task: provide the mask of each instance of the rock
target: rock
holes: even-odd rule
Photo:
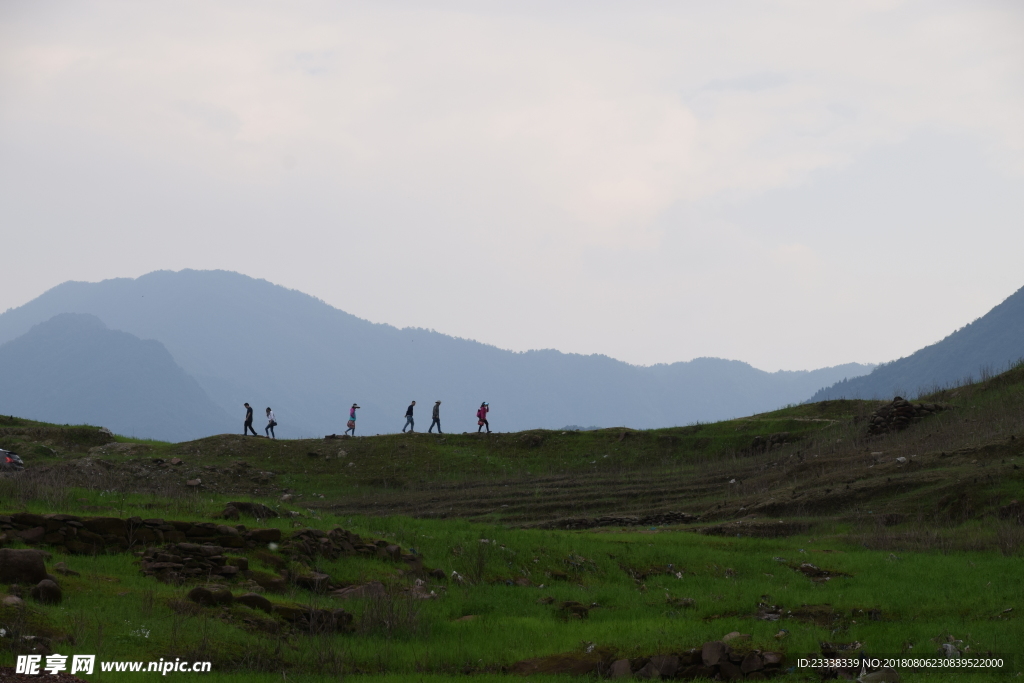
[[[372,582],[358,586],[351,586],[337,590],[331,593],[333,597],[341,599],[370,598],[383,597],[386,593],[385,586],[380,582]]]
[[[197,487],[201,486],[202,482],[200,478],[191,479],[186,481],[186,485],[190,487]]]
[[[295,582],[298,586],[317,593],[324,592],[329,586],[331,581],[329,575],[315,572],[296,577]]]
[[[238,501],[227,503],[236,509],[242,514],[259,519],[275,518],[280,516],[278,512],[268,506],[258,503]]]
[[[442,569],[438,568],[433,570],[428,573],[433,578],[437,580],[444,580],[447,578],[445,573]]]
[[[223,586],[210,586],[208,588],[212,596],[214,603],[220,605],[231,605],[233,602],[233,596],[230,590]]]
[[[280,542],[281,538],[281,530],[274,528],[267,528],[265,529],[253,529],[246,532],[245,537],[257,543]]]
[[[680,665],[680,658],[674,655],[669,655],[665,656],[653,656],[650,661],[664,678],[672,678],[678,670]]]
[[[734,640],[751,640],[751,635],[747,634],[743,634],[737,631],[735,631],[727,634],[720,639],[724,643]]]
[[[724,655],[728,654],[729,648],[725,643],[720,641],[708,641],[702,646],[701,655],[702,661],[704,665],[710,667],[719,664],[720,660],[725,659]]]
[[[196,586],[187,595],[188,599],[198,604],[205,606],[214,606],[216,603],[214,599],[213,594],[209,589],[201,586]]]
[[[724,659],[719,662],[719,674],[726,680],[738,680],[744,677],[743,673],[739,667],[727,659]]]
[[[896,458],[896,462],[901,463],[899,464],[904,464],[908,462],[907,458],[902,456],[900,456]]]
[[[176,466],[183,464],[183,460],[179,458],[175,457],[169,461],[171,465]]]
[[[3,597],[2,601],[0,601],[4,607],[22,607],[24,604],[23,600],[20,597],[12,595],[8,595]]]
[[[240,514],[238,510],[234,507],[232,505],[228,504],[221,513],[220,516],[222,518],[232,520],[237,520],[240,518]]]
[[[677,677],[685,680],[698,679],[714,679],[717,673],[716,668],[702,665],[691,665],[683,670]]]
[[[292,623],[304,619],[306,612],[303,608],[296,606],[283,605],[279,604],[274,604],[272,607],[272,613],[280,616],[287,621]]]
[[[774,652],[765,652],[761,654],[763,662],[767,666],[777,666],[782,664],[784,658],[782,654]]]
[[[32,528],[25,530],[13,532],[19,537],[27,544],[36,544],[41,542],[46,535],[45,527],[38,527]]]
[[[272,610],[272,603],[266,598],[256,593],[246,593],[236,598],[235,602],[255,610],[261,610],[269,614]]]
[[[761,657],[756,652],[749,652],[744,658],[740,664],[741,671],[745,674],[760,670],[764,668],[764,663]]]
[[[42,551],[31,549],[12,549],[2,548],[0,552],[0,583],[14,583],[19,582],[35,584],[45,579],[47,574]]]
[[[861,683],[899,683],[901,679],[898,673],[892,669],[887,667],[882,669],[864,674],[855,679]]]
[[[611,678],[626,678],[632,676],[632,672],[629,659],[621,659],[614,662],[610,667],[608,677]]]
[[[42,604],[59,604],[62,600],[62,592],[59,586],[53,581],[48,579],[44,579],[31,589],[31,597]]]
[[[636,672],[635,677],[643,679],[661,679],[661,673],[653,663],[649,661],[649,662]]]
[[[90,531],[101,536],[105,536],[110,535],[120,537],[125,537],[127,532],[127,527],[124,520],[117,518],[100,518],[83,519],[83,526]]]

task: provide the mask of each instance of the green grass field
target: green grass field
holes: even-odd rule
[[[928,398],[950,408],[899,433],[868,437],[865,421],[881,402],[842,401],[799,406],[749,418],[673,429],[429,436],[421,434],[326,440],[280,441],[224,435],[178,445],[113,438],[92,427],[48,425],[0,417],[0,446],[20,452],[30,467],[21,474],[0,476],[0,511],[210,521],[232,500],[262,501],[288,516],[277,519],[228,522],[293,530],[338,526],[411,549],[446,579],[411,573],[401,565],[364,556],[307,562],[281,556],[292,574],[313,570],[328,574],[336,584],[385,583],[385,597],[343,601],[289,584],[284,593],[265,593],[273,601],[346,609],[354,615],[352,633],[308,633],[245,606],[200,607],[184,598],[192,585],[169,585],[141,575],[134,554],[53,555],[46,566],[62,562],[81,576],[59,576],[65,598],[59,606],[0,607],[0,666],[12,665],[21,635],[47,636],[54,652],[97,654],[101,660],[209,659],[213,674],[169,673],[221,681],[326,680],[348,675],[359,681],[524,680],[510,671],[516,662],[555,655],[609,660],[681,653],[736,631],[750,637],[731,641],[734,648],[785,653],[782,680],[819,680],[817,671],[790,669],[799,657],[846,646],[869,655],[937,656],[942,644],[957,640],[973,654],[996,653],[1008,658],[1002,671],[901,670],[903,681],[1006,680],[1024,672],[1024,554],[1024,526],[1001,511],[1024,494],[1024,368]],[[602,515],[639,519],[567,532],[562,523]],[[688,524],[638,524],[641,518],[673,511],[694,516]],[[241,550],[255,572],[277,572],[265,551]],[[540,663],[527,680],[580,680],[546,673],[565,658]],[[156,674],[97,673],[87,680],[156,679]],[[409,589],[419,577],[438,597],[416,600]],[[833,575],[817,581],[797,569],[806,562]],[[784,434],[763,451],[754,441]],[[5,547],[25,547],[10,533]]]

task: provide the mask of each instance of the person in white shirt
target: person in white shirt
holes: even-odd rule
[[[265,430],[268,438],[276,438],[276,435],[274,433],[274,428],[277,424],[274,413],[270,407],[266,407],[266,416],[268,421]]]

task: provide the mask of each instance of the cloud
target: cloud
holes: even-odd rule
[[[81,196],[77,211],[15,203],[14,210],[43,235],[58,235],[71,218],[98,243],[130,242],[135,268],[221,265],[300,287],[375,319],[434,327],[514,347],[549,346],[539,338],[559,320],[555,313],[529,334],[514,320],[537,312],[523,303],[554,295],[553,309],[577,306],[591,315],[588,291],[624,301],[652,298],[647,329],[657,330],[663,346],[629,357],[631,338],[623,334],[605,344],[582,319],[558,335],[567,349],[615,349],[633,361],[678,360],[673,354],[714,353],[718,337],[681,348],[656,316],[695,271],[716,277],[718,296],[735,299],[738,286],[776,293],[794,283],[761,267],[821,275],[844,259],[844,238],[824,225],[817,241],[751,220],[737,222],[715,213],[723,206],[812,185],[824,173],[841,173],[878,148],[900,145],[923,131],[974,140],[1006,174],[1024,174],[1023,12],[1016,3],[814,2],[528,4],[496,3],[175,3],[85,2],[71,8],[33,2],[7,3],[0,17],[0,141],[15,159],[46,159],[58,172],[29,171],[32,161],[10,161],[5,176],[19,187]],[[415,277],[449,296],[483,276],[511,291],[505,321],[450,312],[430,320],[394,294]],[[278,239],[284,249],[308,255],[318,266],[290,266],[243,243]],[[326,255],[355,249],[364,260],[336,274]],[[369,281],[380,287],[351,304],[339,292]],[[428,267],[449,256],[460,264],[452,273]],[[70,181],[60,174],[80,166],[90,170]],[[701,254],[686,273],[678,268]]]

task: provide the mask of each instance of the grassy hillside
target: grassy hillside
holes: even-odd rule
[[[228,435],[179,444],[112,439],[97,428],[49,425],[0,417],[0,446],[21,452],[30,469],[0,479],[0,511],[150,518],[276,528],[285,534],[280,546],[236,548],[229,553],[248,559],[250,577],[210,577],[240,596],[256,579],[285,578],[263,594],[283,610],[268,615],[239,604],[205,608],[186,599],[195,582],[163,583],[140,573],[138,543],[125,552],[70,554],[53,545],[48,571],[61,562],[81,576],[60,576],[64,603],[0,609],[0,627],[13,634],[47,636],[53,651],[96,653],[104,660],[210,659],[219,680],[323,680],[356,673],[359,680],[518,680],[601,668],[626,657],[638,671],[655,655],[680,655],[734,631],[748,636],[728,641],[735,652],[779,652],[787,658],[777,672],[786,680],[818,680],[816,672],[793,669],[798,656],[826,651],[933,656],[944,643],[1008,656],[1005,670],[969,673],[970,680],[1002,680],[1022,670],[1024,574],[1021,570],[1024,527],[1011,501],[1024,495],[1024,367],[986,381],[924,398],[947,408],[896,433],[869,437],[867,427],[881,402],[837,401],[797,406],[744,419],[665,430],[389,436],[279,442]],[[338,527],[400,548],[411,564],[376,555],[310,556],[295,552],[291,533]],[[286,621],[284,608],[291,604],[346,610],[353,618],[346,632],[330,633]],[[309,589],[312,571],[327,575],[334,587],[382,582],[383,595],[346,600]],[[269,519],[218,520],[228,501],[264,502],[283,516]],[[965,680],[965,671],[904,671],[904,680]],[[0,666],[10,663],[21,641],[4,637]],[[19,530],[5,530],[6,547],[25,547]],[[113,680],[125,674],[98,674],[89,680]]]

